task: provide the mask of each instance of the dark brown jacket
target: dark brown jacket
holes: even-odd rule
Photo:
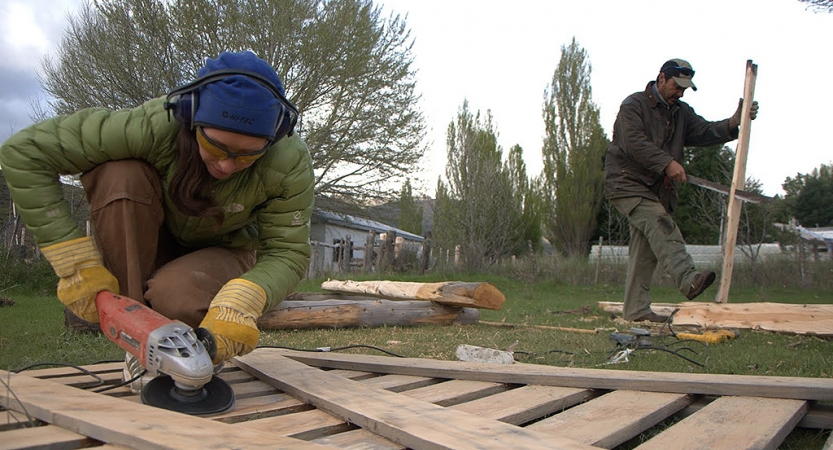
[[[739,129],[729,130],[728,119],[712,123],[698,115],[687,103],[680,101],[668,107],[656,97],[653,80],[647,85],[645,90],[628,96],[621,104],[614,126],[613,138],[605,158],[605,194],[607,199],[638,196],[660,201],[670,214],[676,208],[677,194],[674,183],[665,182],[665,169],[672,159],[683,165],[683,147],[700,147],[721,144],[737,138]]]

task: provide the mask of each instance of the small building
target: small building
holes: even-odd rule
[[[313,247],[313,254],[310,266],[311,275],[324,271],[339,272],[339,263],[342,259],[342,252],[347,252],[346,256],[349,262],[356,261],[353,265],[360,264],[365,260],[368,239],[372,238],[371,244],[377,251],[380,243],[386,241],[388,233],[395,233],[396,239],[395,245],[397,254],[404,250],[412,250],[418,257],[421,253],[424,237],[373,220],[351,215],[324,210],[315,209],[312,216],[310,240]]]

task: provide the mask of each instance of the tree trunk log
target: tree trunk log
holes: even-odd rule
[[[480,313],[477,309],[456,307],[438,304],[428,301],[394,301],[379,299],[365,299],[363,300],[286,300],[258,319],[257,325],[261,329],[299,329],[324,328],[400,326],[464,324],[478,323]]]
[[[392,281],[368,281],[360,282],[348,280],[344,281],[334,280],[329,280],[321,284],[323,289],[335,292],[366,295],[393,300],[428,300],[450,306],[465,307],[499,310],[505,301],[505,296],[494,286],[489,283],[481,282],[461,282],[457,281],[433,283],[400,282]]]

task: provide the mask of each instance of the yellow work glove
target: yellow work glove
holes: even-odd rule
[[[41,251],[52,266],[55,272],[60,278],[57,289],[57,295],[60,301],[78,317],[88,322],[99,323],[99,318],[95,301],[96,295],[100,292],[105,290],[118,294],[119,290],[118,282],[114,275],[104,267],[102,258],[93,240],[88,236],[44,247]]]
[[[257,284],[241,278],[235,278],[225,284],[212,301],[207,313],[200,326],[210,331],[215,340],[217,350],[213,360],[215,365],[240,355],[244,355],[250,352],[256,347],[259,337],[259,331],[256,324],[257,319],[261,316],[267,299],[265,290]]]

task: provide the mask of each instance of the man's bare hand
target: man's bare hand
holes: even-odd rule
[[[686,183],[686,174],[683,166],[673,159],[665,168],[665,173],[671,180],[682,183]]]

